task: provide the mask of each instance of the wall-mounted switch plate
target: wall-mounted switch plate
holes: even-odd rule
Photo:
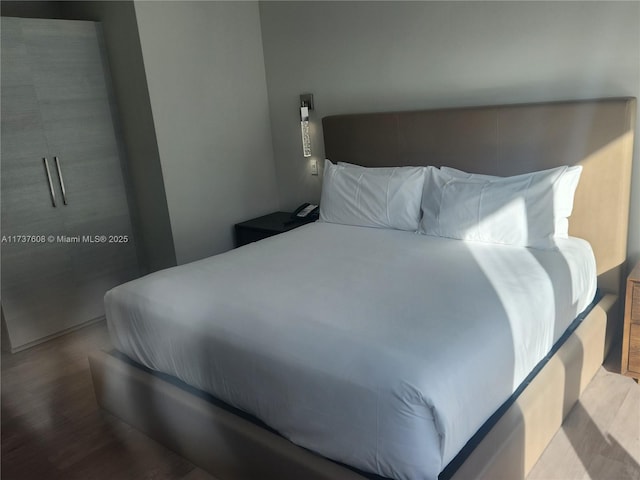
[[[311,162],[311,174],[315,176],[319,175],[318,174],[318,163],[316,159],[312,159]]]

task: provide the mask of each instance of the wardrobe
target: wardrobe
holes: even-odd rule
[[[3,316],[11,350],[20,350],[104,316],[103,297],[107,290],[139,275],[139,271],[125,182],[123,155],[99,24],[93,22],[2,17],[1,22],[1,129],[0,153],[1,197],[1,299]]]

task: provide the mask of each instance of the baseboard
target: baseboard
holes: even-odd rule
[[[10,348],[10,353],[14,354],[15,353],[28,349],[48,341],[70,333],[99,322],[105,320],[105,316],[103,315],[81,323],[52,334],[33,341],[27,343],[15,348]]]

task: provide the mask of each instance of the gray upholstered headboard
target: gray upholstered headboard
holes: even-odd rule
[[[334,162],[343,161],[368,166],[419,165],[450,166],[472,172],[506,176],[564,165],[582,164],[584,168],[576,195],[573,214],[570,219],[570,234],[588,240],[594,249],[597,261],[600,288],[619,293],[621,276],[626,258],[630,185],[636,100],[631,97],[592,100],[445,109],[418,111],[328,116],[323,119],[324,140],[326,157]]]

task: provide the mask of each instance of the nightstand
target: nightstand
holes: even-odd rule
[[[234,225],[235,235],[235,246],[237,247],[282,233],[289,231],[306,224],[315,221],[317,217],[306,219],[302,219],[290,222],[291,212],[275,212],[270,214],[240,223]]]
[[[622,351],[622,358],[621,373],[628,376],[633,377],[637,382],[640,377],[640,263],[638,263],[630,274],[627,280],[624,322],[624,329]]]

